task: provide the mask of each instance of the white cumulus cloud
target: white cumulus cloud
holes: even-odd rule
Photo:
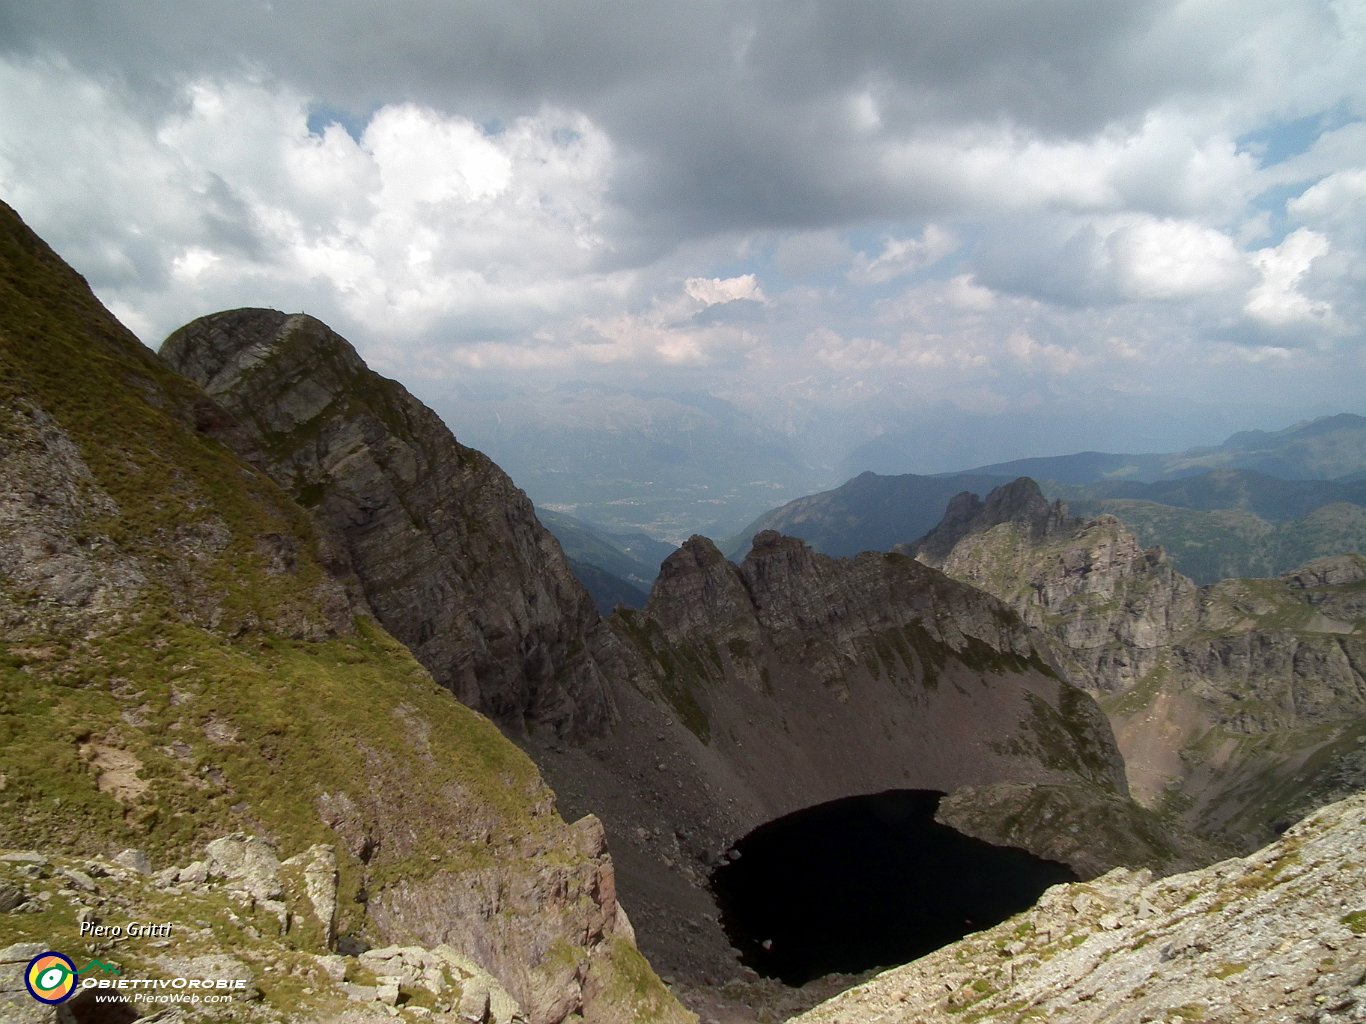
[[[686,294],[696,301],[708,306],[743,300],[762,302],[767,301],[754,273],[724,279],[695,277],[688,278],[685,283]]]
[[[1261,280],[1248,296],[1246,311],[1255,320],[1274,327],[1308,324],[1330,326],[1333,310],[1328,303],[1305,295],[1301,290],[1301,284],[1315,261],[1329,252],[1328,241],[1323,235],[1302,227],[1286,237],[1279,246],[1259,250],[1253,258],[1261,275]]]

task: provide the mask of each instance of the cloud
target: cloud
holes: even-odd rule
[[[1118,227],[1106,237],[1106,256],[1116,291],[1126,300],[1172,300],[1219,294],[1247,286],[1251,277],[1245,256],[1232,238],[1220,231],[1187,221],[1141,219]]]
[[[1042,367],[1051,373],[1065,375],[1087,362],[1086,357],[1078,351],[1056,344],[1038,341],[1025,330],[1018,330],[1011,333],[1006,342],[1005,348],[1018,362],[1031,367]]]
[[[784,234],[775,245],[773,257],[774,265],[780,273],[789,278],[804,278],[822,274],[844,267],[852,260],[852,253],[848,244],[836,230],[824,230]]]
[[[806,349],[817,362],[840,373],[857,373],[880,372],[892,369],[908,369],[921,372],[942,370],[951,366],[981,365],[983,361],[980,356],[967,352],[964,348],[944,345],[941,339],[919,338],[910,333],[894,341],[865,337],[844,338],[828,328],[823,328],[811,333],[805,340]]]
[[[934,224],[926,225],[919,238],[887,238],[880,254],[875,257],[860,253],[847,276],[852,283],[863,286],[881,284],[901,276],[923,270],[939,262],[956,250],[959,245],[952,233]]]
[[[1235,18],[1216,0],[933,4],[615,4],[600,0],[470,2],[337,0],[322,4],[146,0],[133,4],[48,0],[0,8],[0,190],[147,342],[212,308],[263,303],[320,314],[406,381],[530,374],[692,379],[694,386],[776,394],[793,381],[819,381],[865,419],[895,395],[976,394],[986,406],[1049,393],[1078,402],[1098,388],[1206,402],[1212,381],[1253,410],[1282,395],[1352,398],[1366,308],[1366,9],[1336,0],[1249,0]]]
[[[177,84],[206,77],[236,77],[246,65],[306,96],[359,118],[396,101],[462,114],[479,124],[505,121],[546,105],[582,111],[625,152],[618,195],[649,232],[704,233],[719,227],[826,226],[845,216],[923,214],[966,187],[977,201],[1015,196],[1012,157],[1029,196],[1052,190],[1084,204],[1107,201],[1094,186],[1220,195],[1223,165],[1239,160],[1231,139],[1274,116],[1299,116],[1364,92],[1351,70],[1362,55],[1359,18],[1347,5],[1259,0],[1233,19],[1220,4],[1147,1],[1122,4],[1069,0],[1015,7],[989,3],[848,6],[821,2],[793,9],[756,2],[681,7],[657,4],[473,2],[454,10],[433,0],[395,0],[379,11],[367,0],[336,0],[324,9],[305,4],[211,4],[204,0],[153,0],[91,9],[77,0],[52,0],[9,9],[4,36],[12,52],[63,50],[78,67],[124,77],[163,103],[174,102]],[[1130,166],[1108,183],[1084,172],[1109,146]]]
[[[1362,153],[1363,165],[1328,174],[1286,204],[1288,213],[1297,219],[1332,232],[1346,242],[1358,248],[1366,244],[1366,153]]]
[[[706,306],[738,301],[767,302],[766,298],[753,273],[725,279],[692,277],[685,282],[685,291],[688,296]]]
[[[1279,246],[1258,251],[1253,257],[1262,279],[1249,295],[1245,311],[1255,320],[1272,327],[1283,327],[1306,324],[1324,327],[1332,326],[1333,312],[1330,304],[1306,296],[1299,287],[1316,260],[1328,252],[1328,244],[1324,235],[1302,228],[1289,235]]]
[[[35,99],[28,119],[0,130],[3,184],[27,214],[66,237],[85,227],[99,249],[70,253],[100,288],[115,292],[151,343],[208,306],[316,301],[368,335],[398,330],[418,338],[439,330],[502,330],[547,315],[583,312],[590,296],[620,295],[627,282],[598,266],[611,249],[603,233],[613,161],[612,144],[583,114],[545,107],[492,131],[465,118],[404,102],[375,110],[357,139],[335,123],[311,133],[306,99],[272,83],[252,79],[191,82],[177,108],[151,124],[70,68],[0,65],[4,90]],[[82,102],[92,107],[98,130],[66,132],[57,111]],[[108,180],[71,180],[100,170]]]

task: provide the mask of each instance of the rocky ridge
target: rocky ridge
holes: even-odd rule
[[[1155,881],[1150,873],[1118,869],[1090,883],[1055,886],[1031,910],[860,985],[793,1019],[795,1024],[833,1024],[879,1020],[893,1024],[1050,1021],[1059,1024],[1132,1024],[1194,1022],[1292,1021],[1307,1024],[1349,1024],[1366,1016],[1366,863],[1366,793],[1318,810],[1263,851]]]
[[[902,556],[870,554],[850,560],[822,557],[798,540],[761,534],[746,561],[734,566],[706,538],[694,537],[665,562],[645,610],[619,613],[610,620],[645,666],[615,697],[622,717],[612,736],[583,745],[548,747],[533,752],[567,809],[600,814],[606,824],[644,950],[667,972],[691,984],[737,980],[734,959],[706,886],[710,872],[737,839],[774,818],[830,800],[908,787],[971,793],[993,784],[1051,787],[1108,821],[1077,866],[1090,873],[1122,863],[1188,865],[1190,852],[1124,795],[1123,775],[1104,718],[1090,697],[1059,680],[1024,624],[999,602]],[[1042,829],[1019,828],[1012,840],[1035,853],[1047,841]]]
[[[1227,580],[1201,589],[1172,569],[1160,548],[1143,550],[1122,523],[1108,515],[1085,521],[1069,516],[1061,503],[1046,503],[1034,482],[1023,479],[981,501],[968,494],[955,499],[941,527],[910,547],[918,558],[1000,598],[1049,638],[1064,674],[1101,696],[1123,751],[1131,786],[1140,801],[1165,810],[1202,834],[1247,848],[1270,839],[1273,827],[1366,783],[1366,617],[1362,613],[1366,559],[1354,554],[1321,560],[1274,580]]]
[[[919,751],[914,762],[901,766],[909,785],[949,789],[989,776],[1084,781],[1104,790],[1124,791],[1122,765],[1105,739],[1105,723],[1094,704],[1060,681],[1046,655],[1019,619],[995,600],[897,555],[869,555],[846,561],[819,555],[803,542],[770,532],[755,536],[750,554],[738,567],[726,561],[710,541],[696,536],[666,560],[643,615],[633,621],[644,647],[668,675],[668,659],[685,650],[695,661],[693,678],[675,706],[697,731],[712,735],[711,718],[732,722],[739,716],[719,710],[749,694],[762,698],[764,721],[792,720],[812,703],[824,705],[823,730],[847,712],[854,727],[863,729],[866,762],[877,764],[873,749],[887,739],[889,756],[904,762],[907,745]],[[819,756],[824,743],[791,742],[803,757]],[[880,708],[888,736],[880,737],[866,727]],[[801,780],[820,789],[817,777]],[[982,692],[964,694],[971,683]]]

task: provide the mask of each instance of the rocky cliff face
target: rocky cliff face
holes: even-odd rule
[[[1069,516],[1063,502],[1048,503],[1033,480],[1024,478],[992,491],[985,502],[968,493],[951,501],[941,526],[907,548],[920,560],[1004,600],[1030,624],[1059,642],[1058,652],[1072,678],[1097,692],[1125,689],[1154,668],[1159,653],[1193,617],[1197,606],[1195,585],[1172,569],[1160,548],[1144,550],[1118,520],[1108,515],[1087,522]]]
[[[665,670],[671,651],[691,650],[701,669],[687,685],[699,729],[708,730],[711,717],[728,718],[725,706],[743,692],[767,698],[766,720],[781,718],[783,711],[810,713],[808,698],[833,706],[822,717],[849,715],[851,727],[864,729],[879,716],[891,726],[890,747],[920,751],[911,768],[919,786],[948,789],[989,776],[1082,779],[1104,789],[1123,789],[1122,765],[1108,744],[1103,720],[1092,702],[1061,682],[1027,628],[1000,603],[899,555],[865,555],[848,561],[818,555],[801,541],[769,532],[756,535],[750,554],[739,566],[730,565],[708,539],[693,538],[665,562],[643,617],[666,643],[648,648]],[[910,706],[917,710],[903,722],[897,711]],[[864,751],[882,741],[867,735]]]
[[[232,436],[234,419],[196,387],[168,370],[98,304],[84,283],[5,207],[0,207],[0,707],[0,834],[6,847],[22,847],[23,882],[0,878],[0,944],[8,982],[15,949],[37,941],[75,955],[97,952],[75,924],[83,909],[100,918],[148,905],[150,919],[185,921],[231,919],[211,902],[180,904],[117,902],[94,870],[130,847],[139,871],[187,865],[189,886],[218,873],[199,862],[207,839],[249,832],[277,851],[283,880],[307,889],[335,865],[336,887],[328,923],[300,914],[297,933],[274,913],[275,889],[254,890],[246,931],[284,930],[258,964],[263,1021],[280,1016],[299,987],[265,970],[289,949],[325,956],[337,945],[445,944],[498,980],[531,1020],[551,1024],[577,1013],[606,1020],[639,1019],[634,992],[666,1020],[685,1017],[630,945],[601,831],[593,819],[566,825],[533,764],[485,719],[452,700],[348,591],[347,553],[269,478],[204,435]],[[118,954],[147,965],[165,949],[126,941]],[[49,859],[67,872],[48,882]]]
[[[574,738],[603,731],[612,713],[598,658],[612,641],[553,537],[541,527],[526,496],[484,455],[459,444],[437,417],[399,385],[370,371],[348,343],[315,319],[268,310],[244,309],[202,317],[168,337],[160,353],[174,369],[200,384],[250,431],[250,447],[243,451],[341,538],[377,618],[458,698],[515,733],[540,726]]]
[[[903,967],[893,969],[793,1020],[795,1024],[834,1024],[874,1020],[923,1024],[956,1021],[1020,1021],[1037,1019],[1064,1024],[1138,1024],[1149,1021],[1247,1022],[1276,1020],[1344,1024],[1366,1017],[1366,870],[1359,852],[1366,839],[1366,794],[1324,808],[1257,854],[1156,881],[1146,872],[1115,871],[1091,883],[1053,887],[1032,910]]]
[[[1363,614],[1362,558],[1354,555],[1323,560],[1274,580],[1232,580],[1201,588],[1171,569],[1160,549],[1143,550],[1119,521],[1108,515],[1085,521],[1068,517],[1061,505],[1047,506],[1032,481],[1022,480],[981,502],[969,495],[956,500],[941,527],[915,546],[920,558],[1004,600],[1050,639],[1065,673],[1100,695],[1116,729],[1135,795],[1207,834],[1245,846],[1269,839],[1271,829],[1366,782],[1362,718],[1366,708],[1366,618]]]

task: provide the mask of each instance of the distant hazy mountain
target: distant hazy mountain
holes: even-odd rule
[[[1178,479],[1149,482],[1129,481],[1103,481],[1082,485],[1064,486],[1052,485],[1053,492],[1073,504],[1117,499],[1152,502],[1194,510],[1237,510],[1251,514],[1269,522],[1285,522],[1301,518],[1326,505],[1337,503],[1366,505],[1366,481],[1288,480],[1250,470],[1220,469]]]
[[[569,563],[571,570],[593,599],[600,614],[605,616],[622,607],[633,609],[643,608],[648,598],[648,590],[636,586],[595,566],[570,558]]]
[[[750,536],[762,529],[774,529],[805,540],[824,553],[844,555],[906,543],[935,526],[952,496],[964,491],[982,492],[1021,476],[1033,476],[1050,499],[1063,498],[1077,515],[1114,514],[1147,546],[1162,545],[1177,568],[1201,584],[1232,577],[1276,576],[1315,558],[1366,549],[1366,417],[1342,413],[1275,432],[1249,431],[1236,434],[1219,446],[1171,454],[1110,454],[1097,452],[1019,460],[939,476],[863,474],[834,489],[795,500],[763,515],[725,544],[733,557],[746,551]]]
[[[541,522],[559,541],[568,557],[600,569],[647,590],[657,576],[662,563],[677,547],[639,532],[620,533],[560,512],[538,508],[537,515]]]
[[[1346,413],[1301,423],[1277,432],[1253,431],[1237,432],[1220,445],[1166,454],[1109,454],[1097,452],[1017,460],[979,467],[971,472],[1014,478],[1024,476],[1067,484],[1081,484],[1109,480],[1160,481],[1195,475],[1216,469],[1244,469],[1287,480],[1333,480],[1366,474],[1366,417]]]
[[[1131,499],[1069,502],[1070,508],[1077,514],[1089,517],[1108,513],[1120,519],[1145,546],[1161,545],[1177,569],[1202,585],[1229,578],[1278,576],[1309,561],[1335,554],[1366,551],[1366,506],[1341,502],[1325,504],[1296,519],[1271,521],[1237,508],[1202,510]]]
[[[835,489],[797,499],[760,516],[746,528],[723,543],[729,557],[742,557],[754,535],[766,529],[800,538],[822,553],[835,556],[850,556],[866,550],[886,550],[919,537],[939,522],[951,497],[963,491],[987,492],[1008,478],[979,473],[932,476],[915,475],[883,476],[866,472]]]
[[[770,506],[828,482],[830,476],[807,465],[802,446],[731,404],[706,393],[664,393],[579,382],[565,382],[553,388],[455,394],[433,405],[462,441],[487,452],[516,479],[539,507],[564,511],[618,532],[643,531],[676,541],[721,522],[725,533]]]
[[[1157,482],[1107,481],[1075,486],[1043,485],[1050,496],[1065,498],[1074,513],[1087,517],[1109,513],[1121,518],[1145,546],[1161,545],[1181,571],[1203,585],[1227,578],[1276,576],[1317,557],[1366,549],[1366,481],[1285,480],[1248,470],[1215,470],[1195,476]]]

